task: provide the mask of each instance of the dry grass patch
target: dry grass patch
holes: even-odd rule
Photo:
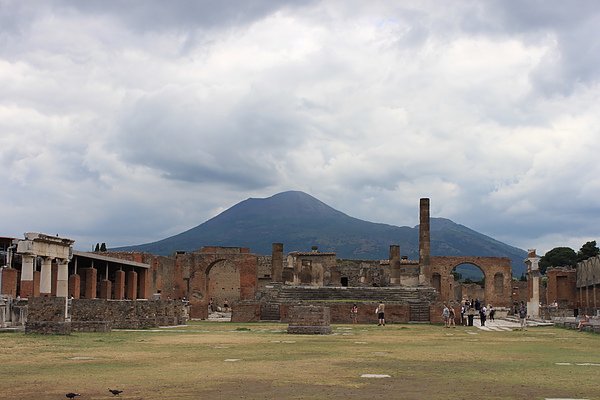
[[[272,323],[243,324],[194,322],[183,328],[136,331],[114,331],[110,333],[79,333],[68,336],[42,336],[13,333],[0,334],[3,351],[0,355],[0,399],[60,399],[69,391],[80,392],[82,400],[111,398],[108,388],[122,389],[122,399],[176,399],[289,398],[293,399],[330,398],[358,399],[369,398],[403,399],[430,398],[451,399],[598,398],[600,366],[579,366],[575,363],[600,363],[600,336],[555,328],[538,328],[525,332],[488,332],[460,327],[449,332],[442,327],[427,325],[389,325],[382,329],[375,326],[334,325],[334,336],[286,335],[285,325]],[[360,378],[364,374],[383,374],[391,377],[378,379]],[[240,359],[231,363],[226,359]]]

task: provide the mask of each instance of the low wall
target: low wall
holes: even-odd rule
[[[26,333],[53,334],[68,334],[72,331],[87,332],[109,332],[112,328],[135,329],[163,326],[182,325],[186,323],[188,318],[188,304],[182,301],[160,300],[117,300],[95,299],[76,299],[68,300],[63,297],[33,297],[28,299]]]
[[[378,322],[377,315],[374,310],[378,307],[378,302],[360,303],[355,303],[319,301],[311,301],[310,305],[329,308],[330,318],[331,323],[340,324],[350,324],[353,322],[351,318],[351,309],[354,303],[358,308],[357,323],[366,324]],[[240,302],[232,305],[232,317],[231,321],[240,323],[247,322],[257,322],[261,320],[261,302]],[[386,323],[410,323],[410,305],[406,304],[400,304],[386,303],[385,314]],[[298,301],[294,302],[278,303],[279,307],[279,321],[283,323],[289,323],[291,319],[290,314],[290,309],[298,305]],[[441,306],[434,309],[439,309],[440,316],[439,321],[430,321],[433,323],[442,323],[441,314]],[[437,311],[432,310],[430,313],[432,320]],[[430,308],[437,306],[430,306]]]

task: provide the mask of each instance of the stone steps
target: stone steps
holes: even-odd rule
[[[308,287],[296,286],[292,287],[283,288],[279,291],[277,300],[282,301],[291,300],[304,301],[317,300],[332,301],[337,300],[371,302],[376,302],[380,301],[389,302],[409,302],[407,303],[420,302],[423,300],[423,296],[432,293],[433,289],[399,288],[376,288],[322,287]]]

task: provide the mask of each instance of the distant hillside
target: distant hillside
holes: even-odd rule
[[[320,251],[337,253],[339,258],[362,259],[387,259],[389,255],[389,246],[393,244],[400,245],[401,253],[414,260],[418,260],[418,247],[419,227],[402,227],[359,220],[334,209],[306,193],[295,191],[288,191],[263,199],[250,198],[239,203],[206,222],[180,234],[152,243],[116,248],[111,250],[125,250],[167,255],[179,250],[191,252],[204,246],[232,246],[249,247],[253,253],[270,255],[272,242],[284,243],[284,252],[297,251],[310,251],[312,246],[318,246]],[[525,251],[505,244],[449,220],[441,218],[431,218],[431,251],[433,256],[480,256],[509,257],[513,262],[513,276],[520,276],[525,269],[523,261],[527,255]]]

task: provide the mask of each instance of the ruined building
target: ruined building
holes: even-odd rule
[[[298,303],[326,305],[331,309],[332,322],[349,322],[348,309],[354,302],[359,305],[359,322],[373,322],[374,305],[380,301],[387,303],[386,316],[389,322],[429,321],[437,322],[441,315],[440,308],[442,302],[458,302],[465,298],[477,297],[499,309],[511,307],[527,290],[514,285],[509,258],[494,257],[452,257],[430,256],[429,198],[420,200],[419,260],[409,260],[401,255],[400,246],[391,244],[388,260],[338,259],[335,253],[292,251],[286,254],[282,243],[273,243],[271,255],[258,255],[243,247],[205,247],[192,252],[177,252],[169,256],[130,252],[81,252],[72,250],[72,239],[27,232],[24,239],[1,238],[0,244],[6,259],[0,275],[1,294],[12,298],[47,297],[63,297],[75,299],[129,300],[152,299],[189,301],[190,318],[207,318],[209,304],[221,306],[227,303],[233,308],[233,321],[286,320],[289,307]],[[597,307],[600,262],[594,258],[580,268],[581,273],[577,276],[574,271],[548,270],[548,296],[557,298],[563,308]],[[483,287],[455,282],[452,272],[456,266],[466,263],[475,265],[483,271],[485,282]],[[525,263],[536,264],[534,250]],[[536,297],[531,283],[528,298]],[[530,283],[535,280],[532,269]]]

